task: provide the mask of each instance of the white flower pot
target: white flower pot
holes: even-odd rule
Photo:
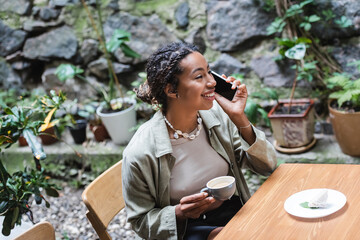
[[[124,98],[125,102],[132,103],[132,106],[122,111],[111,113],[102,113],[102,111],[104,104],[101,105],[97,108],[96,113],[100,117],[108,132],[112,140],[116,144],[125,144],[129,142],[134,133],[134,132],[130,131],[131,128],[135,127],[136,123],[136,109],[135,111],[136,99]],[[118,101],[122,102],[124,100],[120,98],[112,101]]]

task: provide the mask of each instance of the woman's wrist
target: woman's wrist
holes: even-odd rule
[[[250,122],[245,114],[245,113],[241,114],[234,114],[230,116],[229,116],[231,120],[236,126],[239,130],[244,129],[242,128],[247,128],[251,126]]]

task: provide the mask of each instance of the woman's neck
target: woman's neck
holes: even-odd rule
[[[191,112],[178,110],[180,109],[172,110],[170,107],[167,111],[165,116],[167,119],[173,126],[176,130],[179,130],[185,133],[188,133],[194,130],[197,126],[198,125],[197,120],[197,111],[193,111]]]

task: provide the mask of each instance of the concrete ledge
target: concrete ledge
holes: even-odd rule
[[[312,148],[306,152],[298,154],[285,154],[277,152],[278,161],[280,162],[295,163],[293,162],[308,163],[325,163],[348,164],[360,164],[360,157],[354,157],[344,154],[341,150],[334,135],[314,134],[317,141],[313,148]]]
[[[74,143],[72,138],[67,131],[63,134],[62,138],[64,142],[58,142],[51,145],[43,146],[47,156],[45,160],[41,161],[42,166],[47,170],[55,174],[64,174],[64,172],[67,168],[80,169],[90,172],[94,177],[98,175],[118,161],[122,159],[122,153],[125,147],[114,144],[111,140],[109,140],[102,142],[97,142],[90,138],[87,141],[80,145]],[[21,147],[17,144],[13,144],[9,149],[4,149],[2,153],[5,165],[9,172],[23,170],[25,166],[35,168],[32,152],[29,146]],[[69,173],[67,174],[74,175],[75,173]]]

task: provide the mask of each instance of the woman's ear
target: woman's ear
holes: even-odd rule
[[[165,88],[164,91],[167,96],[167,97],[172,98],[177,98],[177,91],[172,88],[174,87],[170,86],[172,85],[168,83]]]

